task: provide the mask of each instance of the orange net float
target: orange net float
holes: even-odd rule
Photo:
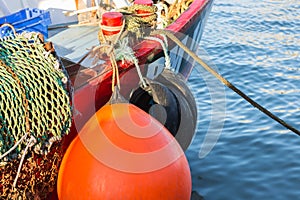
[[[60,200],[77,199],[120,199],[124,200],[135,199],[152,200],[156,199],[189,200],[191,196],[191,177],[188,162],[179,144],[163,125],[148,114],[134,105],[126,103],[118,103],[104,105],[84,126],[77,137],[73,140],[66,153],[61,164],[58,177],[58,195]]]

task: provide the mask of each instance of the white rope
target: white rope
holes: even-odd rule
[[[114,52],[115,52],[117,62],[119,60],[121,60],[123,62],[126,60],[134,63],[135,67],[136,67],[139,78],[142,85],[145,86],[147,85],[145,81],[141,72],[140,67],[139,67],[137,58],[135,57],[133,49],[128,45],[128,39],[126,36],[125,38],[119,41],[118,44],[119,44],[119,48],[116,48]]]
[[[6,152],[0,156],[0,159],[2,159],[12,151],[16,148],[17,148],[18,145],[27,137],[28,133],[26,133],[26,134],[22,136],[20,140],[16,142],[14,146],[12,147]]]
[[[164,41],[165,47],[162,48],[164,48],[164,52],[166,61],[165,60],[166,67],[167,69],[171,69],[171,62],[170,57],[168,53],[168,40],[166,35],[162,34],[160,35],[163,37]]]
[[[162,39],[155,37],[145,37],[145,39],[151,40],[159,42],[162,47],[165,57],[165,68],[167,69],[171,69],[171,63],[170,58],[168,54],[168,44],[167,39],[165,35],[161,34],[162,38],[163,36],[164,42]]]
[[[115,79],[117,83],[117,87],[120,91],[120,80],[119,75],[118,66],[116,61],[114,52],[112,52],[110,56],[110,59],[113,71],[112,80],[112,90],[114,93],[115,85]]]
[[[11,24],[5,23],[1,25],[0,28],[7,26],[7,27],[11,28],[15,36],[17,35],[15,34],[17,34],[15,29]]]
[[[14,178],[13,188],[16,188],[17,181],[20,174],[21,168],[27,152],[29,147],[31,147],[36,143],[36,139],[32,136],[31,136],[28,141],[21,158],[17,173],[15,179]]]
[[[138,60],[136,59],[134,59],[134,63],[137,70],[138,75],[141,83],[143,87],[143,88],[147,87],[148,84],[146,82],[142,75],[140,68],[138,64]]]

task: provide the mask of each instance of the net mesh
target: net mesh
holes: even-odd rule
[[[0,186],[0,199],[20,197],[24,199],[32,199],[38,197],[42,198],[46,194],[52,191],[55,184],[59,164],[62,157],[61,144],[63,136],[69,133],[71,124],[72,113],[71,96],[71,86],[62,64],[54,53],[46,50],[43,40],[38,33],[30,32],[24,32],[24,33],[11,36],[0,39],[0,158],[0,169],[2,176]],[[34,138],[34,145],[28,146],[28,142],[29,138]],[[20,161],[23,154],[26,154],[24,162]],[[17,173],[19,165],[21,167],[20,174]],[[14,180],[18,180],[14,186],[13,185]]]

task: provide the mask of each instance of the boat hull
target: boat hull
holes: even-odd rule
[[[73,124],[71,128],[71,132],[65,139],[64,148],[66,149],[77,134],[90,117],[106,103],[111,98],[111,74],[107,73],[101,75],[93,70],[77,64],[66,65],[75,89],[74,96],[74,115]],[[177,37],[181,38],[182,42],[195,52],[199,45],[206,22],[212,6],[213,1],[204,1],[200,0],[193,3],[189,11],[185,14],[184,18],[180,18],[172,25],[167,28],[167,30],[172,31]],[[144,74],[151,78],[157,76],[161,70],[161,66],[164,66],[165,61],[163,52],[158,42],[148,41],[143,41],[142,43],[137,45],[134,49],[138,58]],[[170,56],[172,68],[176,73],[181,73],[187,80],[194,66],[194,61],[181,49],[170,41],[169,46],[171,47]],[[138,87],[139,80],[135,69],[129,67],[125,69],[121,69],[121,75],[122,95],[128,98],[132,89]],[[49,199],[54,200],[58,199],[56,192],[54,191],[49,197]],[[79,58],[73,54],[75,63]],[[148,57],[154,57],[150,62]],[[78,48],[85,49],[82,47],[76,47]],[[83,51],[80,55],[84,55]],[[156,66],[157,70],[153,70]],[[156,75],[153,71],[156,71]]]
[[[69,66],[66,66],[72,81],[75,88],[74,97],[74,126],[71,126],[73,130],[66,140],[66,147],[89,118],[109,100],[111,96],[111,72],[101,74],[100,76],[96,69],[85,68],[77,64]],[[181,38],[182,42],[195,52],[199,45],[202,35],[204,27],[212,5],[212,1],[196,1],[191,5],[191,9],[185,14],[184,18],[180,18],[173,24],[166,29],[172,31],[177,37]],[[155,70],[158,74],[153,74],[152,70],[156,67],[159,68],[164,67],[164,63],[165,61],[162,49],[159,43],[153,41],[145,40],[134,47],[138,60],[144,74],[148,76],[157,76],[161,70]],[[195,62],[179,47],[174,44],[168,43],[171,48],[170,55],[172,70],[183,75],[187,80],[192,70]],[[126,66],[120,71],[121,75],[121,92],[124,97],[128,99],[131,91],[139,86],[139,78],[134,67],[132,66]],[[153,57],[154,59],[149,61],[148,57]],[[75,47],[78,49],[83,49],[83,47]],[[76,37],[72,39],[76,42]]]

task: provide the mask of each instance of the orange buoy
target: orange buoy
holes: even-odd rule
[[[125,103],[120,103],[116,104],[108,104],[101,108],[85,125],[69,147],[63,159],[58,176],[58,195],[60,200],[77,199],[95,199],[100,200],[115,199],[130,200],[128,199],[157,200],[161,199],[184,200],[189,200],[191,195],[191,179],[189,165],[181,147],[171,134],[156,120],[148,114],[134,105]]]

